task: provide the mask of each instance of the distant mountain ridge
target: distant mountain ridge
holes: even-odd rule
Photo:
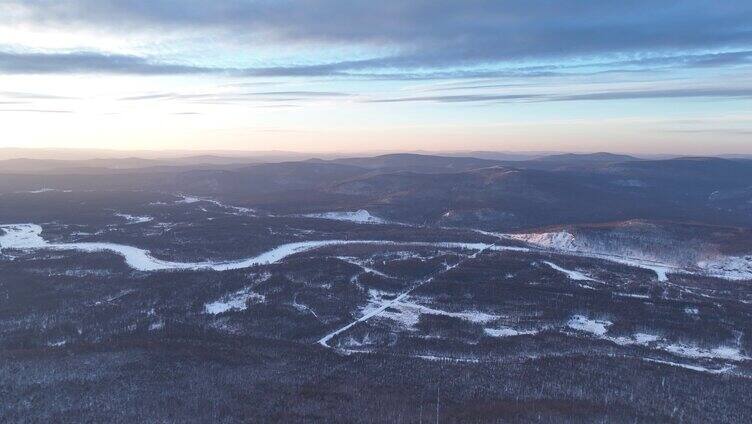
[[[541,161],[566,162],[570,163],[574,162],[581,163],[609,163],[624,162],[637,161],[641,159],[629,155],[606,153],[608,152],[597,152],[599,153],[581,154],[569,153],[543,156],[536,159]]]
[[[726,223],[731,225],[752,226],[752,161],[741,159],[704,158],[691,157],[662,160],[649,160],[605,153],[556,155],[527,161],[502,161],[464,157],[411,154],[393,154],[365,157],[261,163],[182,165],[167,166],[158,161],[129,158],[119,160],[63,161],[16,160],[0,162],[0,192],[31,191],[47,188],[74,190],[146,190],[187,193],[230,201],[234,204],[269,210],[275,213],[310,213],[366,209],[392,221],[420,224],[480,228],[490,230],[512,230],[558,224],[575,224],[640,219],[688,220],[705,223]]]
[[[398,170],[420,172],[441,172],[462,171],[493,166],[503,164],[500,161],[470,157],[454,156],[445,156],[427,155],[407,153],[391,154],[370,157],[348,158],[335,159],[330,162],[351,165],[371,169],[375,169],[396,171]]]

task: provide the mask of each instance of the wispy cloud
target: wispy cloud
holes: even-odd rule
[[[125,74],[160,75],[215,73],[226,72],[226,70],[192,66],[169,64],[150,61],[144,58],[136,56],[109,54],[94,52],[50,53],[34,53],[0,52],[0,73],[11,74],[61,74],[78,73],[82,74],[95,73]]]
[[[611,91],[561,96],[556,96],[548,99],[552,101],[602,100],[641,99],[670,98],[747,98],[752,97],[752,88],[742,87],[722,88],[689,88],[667,89],[636,90],[624,91]]]
[[[40,93],[23,92],[7,91],[0,91],[0,97],[16,99],[43,100],[66,100],[75,99],[75,97],[66,96],[62,96]]]
[[[562,63],[574,58],[578,62],[600,61],[602,67],[681,66],[685,67],[728,66],[750,62],[752,3],[745,0],[684,0],[679,7],[671,2],[636,0],[625,2],[554,2],[542,0],[413,0],[384,0],[376,2],[325,0],[236,1],[232,0],[193,0],[186,4],[170,0],[128,1],[74,0],[63,2],[44,0],[5,0],[0,3],[0,14],[5,6],[8,24],[92,30],[101,33],[125,34],[140,33],[159,40],[160,33],[207,34],[218,43],[254,46],[301,46],[335,50],[345,45],[372,53],[370,58],[309,64],[310,54],[303,54],[306,64],[296,63],[295,56],[273,61],[275,66],[239,66],[176,64],[162,58],[86,52],[60,53],[0,53],[0,72],[11,73],[131,73],[140,75],[230,73],[252,76],[355,76],[390,79],[482,77],[505,72],[501,68],[527,62]],[[563,71],[555,64],[525,71],[543,74]]]
[[[752,5],[745,0],[716,1],[684,0],[679,8],[673,3],[638,0],[623,2],[553,2],[542,0],[471,0],[458,2],[453,0],[384,0],[376,2],[347,2],[338,0],[300,1],[289,0],[261,1],[193,0],[188,5],[169,0],[129,1],[73,0],[62,3],[48,0],[5,0],[5,4],[18,11],[12,15],[16,22],[41,22],[63,26],[95,28],[99,30],[120,31],[167,29],[174,31],[226,31],[226,36],[246,40],[259,33],[278,43],[359,44],[391,44],[412,51],[401,60],[417,60],[424,64],[431,62],[504,60],[515,57],[555,56],[637,50],[711,48],[747,44],[752,38],[748,28],[752,17]]]
[[[18,112],[29,113],[46,113],[59,114],[63,114],[74,113],[70,110],[58,110],[36,109],[0,109],[0,113],[5,112],[13,112],[20,113]]]
[[[342,92],[316,91],[276,91],[256,92],[234,91],[220,91],[209,93],[177,93],[173,92],[157,93],[149,93],[132,96],[123,97],[118,100],[125,101],[179,101],[193,103],[233,103],[256,102],[285,102],[296,101],[317,100],[331,98],[340,98],[352,96],[351,94]]]
[[[580,101],[615,100],[674,98],[752,98],[752,88],[743,87],[731,88],[719,87],[721,88],[686,88],[608,91],[561,95],[557,94],[524,93],[520,94],[473,94],[451,95],[417,96],[407,96],[401,97],[363,100],[369,103],[395,103],[418,102],[451,103],[498,102],[557,102]]]
[[[752,136],[752,129],[719,128],[709,128],[707,129],[670,129],[662,130],[662,132],[676,133],[689,134],[698,134],[721,135],[744,136]]]
[[[464,95],[421,96],[378,99],[370,99],[364,101],[370,103],[393,103],[416,102],[460,103],[475,102],[504,101],[528,101],[543,97],[542,95],[534,94],[468,94]]]

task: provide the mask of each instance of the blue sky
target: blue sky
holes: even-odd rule
[[[0,115],[5,133],[0,146],[45,147],[103,147],[121,149],[167,148],[318,151],[497,150],[602,151],[695,154],[752,153],[752,3],[745,1],[391,1],[140,0],[136,1],[78,0],[0,0]]]

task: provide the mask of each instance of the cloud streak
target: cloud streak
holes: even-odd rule
[[[158,38],[161,32],[211,35],[213,39],[248,46],[311,46],[335,49],[348,46],[372,51],[372,58],[301,65],[288,58],[282,65],[233,68],[166,63],[137,56],[99,54],[88,52],[64,54],[0,53],[0,71],[8,73],[99,72],[149,75],[222,73],[227,72],[252,76],[355,76],[404,79],[455,77],[487,77],[503,71],[489,68],[533,61],[563,62],[569,59],[595,59],[613,66],[725,66],[750,62],[749,46],[752,42],[752,3],[744,0],[686,0],[680,3],[633,0],[618,2],[519,0],[404,0],[358,1],[322,0],[315,1],[165,0],[105,1],[101,0],[0,0],[0,14],[5,6],[10,24],[53,26],[59,28],[87,28],[104,33],[127,34],[136,31]],[[557,66],[548,66],[528,73],[558,72]]]
[[[336,77],[395,80],[466,79],[493,78],[536,78],[596,75],[606,73],[650,72],[655,70],[676,67],[692,67],[697,68],[746,65],[752,64],[752,51],[745,51],[717,54],[687,55],[612,62],[596,62],[587,64],[522,67],[493,70],[485,69],[423,69],[419,70],[395,68],[391,58],[340,62],[318,65],[245,68],[207,67],[159,62],[142,57],[130,55],[118,55],[94,52],[52,53],[21,53],[0,51],[0,73],[11,74],[98,74],[167,75],[213,74],[240,77]],[[604,68],[609,70],[584,71],[583,68],[599,69]],[[274,82],[263,82],[265,86]]]
[[[227,70],[152,62],[142,57],[126,55],[106,54],[94,52],[54,53],[32,53],[0,52],[0,72],[7,74],[67,74],[76,73],[81,74],[96,73],[119,74],[162,75],[220,73]]]
[[[350,93],[323,91],[301,91],[274,91],[254,92],[232,91],[222,91],[211,93],[178,93],[174,92],[154,93],[149,93],[132,96],[123,97],[117,100],[128,102],[135,101],[172,101],[197,104],[231,104],[254,103],[282,103],[326,100],[351,97]],[[275,107],[289,107],[293,105],[278,105]]]
[[[6,112],[27,113],[42,113],[59,114],[63,114],[74,113],[70,110],[59,110],[37,109],[0,109],[0,113]]]
[[[554,94],[526,93],[518,94],[473,94],[451,95],[421,96],[409,96],[393,98],[373,99],[363,100],[368,103],[397,103],[420,102],[447,103],[509,102],[558,102],[612,100],[687,98],[733,98],[737,99],[752,98],[752,88],[743,87],[735,88],[718,87],[720,88],[694,88],[660,89],[608,91],[564,95]]]
[[[554,2],[542,0],[416,0],[405,2],[400,0],[362,1],[320,0],[316,1],[162,0],[105,1],[101,0],[6,0],[1,3],[14,8],[14,21],[74,26],[89,26],[100,30],[121,31],[163,29],[193,31],[208,30],[232,32],[242,39],[260,34],[278,43],[389,44],[411,48],[443,45],[454,56],[462,48],[464,59],[507,58],[516,56],[553,55],[667,48],[703,48],[746,44],[752,40],[748,24],[752,16],[752,5],[743,0],[684,0],[679,8],[675,3],[644,0],[631,0],[615,3],[584,1]],[[421,51],[410,57],[441,60],[446,53],[435,51]]]

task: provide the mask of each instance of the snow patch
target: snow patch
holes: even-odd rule
[[[265,296],[252,292],[250,288],[245,288],[226,296],[221,300],[214,302],[205,304],[205,313],[215,315],[231,311],[242,311],[247,309],[247,302],[252,299],[259,303],[263,303],[265,300]]]
[[[348,263],[355,265],[361,268],[365,272],[374,274],[382,277],[389,278],[393,278],[388,275],[369,266],[368,262],[352,257],[337,256],[337,259],[341,260]]]
[[[41,188],[39,189],[27,191],[18,191],[14,193],[37,194],[52,192],[55,192],[70,193],[73,191],[71,190],[58,189],[50,188]]]
[[[644,333],[636,333],[629,337],[624,337],[624,336],[613,338],[604,338],[612,341],[617,344],[622,345],[641,345],[646,346],[659,340],[660,340],[660,336],[652,334]]]
[[[361,209],[361,210],[349,212],[331,212],[307,214],[303,215],[304,217],[313,218],[344,221],[366,224],[384,224],[388,223],[387,221],[371,214],[366,210]]]
[[[614,292],[613,294],[620,297],[624,297],[640,299],[650,299],[649,295],[640,294],[626,293],[618,292]]]
[[[742,257],[732,256],[728,256],[710,261],[702,261],[698,263],[698,266],[709,275],[731,280],[752,280],[752,255],[748,255]]]
[[[390,297],[387,293],[371,289],[373,290],[369,290],[370,302],[362,310],[363,316],[367,316],[377,310],[384,309],[380,316],[402,324],[405,328],[411,328],[418,324],[422,314],[445,316],[459,319],[479,324],[486,324],[501,318],[500,316],[486,313],[474,310],[458,312],[451,312],[433,308],[418,303],[417,300],[407,296],[396,300]]]
[[[181,204],[192,204],[202,202],[209,203],[217,206],[224,209],[232,211],[236,215],[243,215],[255,213],[254,209],[229,205],[214,199],[185,195],[180,195],[180,199],[175,202]],[[209,212],[204,208],[200,208],[204,212]]]
[[[598,336],[604,336],[608,331],[608,327],[614,324],[606,320],[593,320],[581,315],[575,315],[570,318],[567,324],[568,327],[578,331],[589,333]]]
[[[587,246],[577,240],[575,236],[568,232],[564,231],[559,232],[518,234],[508,234],[506,236],[512,239],[525,242],[540,248],[576,255],[606,260],[626,265],[650,270],[655,273],[659,281],[664,282],[668,281],[667,274],[671,272],[690,273],[689,271],[663,263],[656,261],[601,253],[588,250]]]
[[[597,281],[591,278],[580,272],[566,269],[559,266],[551,262],[544,261],[544,263],[555,270],[565,274],[572,280],[577,281]]]
[[[707,349],[692,345],[680,344],[663,344],[661,349],[678,356],[686,357],[690,358],[717,359],[736,361],[742,361],[750,359],[750,358],[742,354],[740,350],[737,348],[729,346],[720,346],[715,348]]]
[[[149,331],[157,331],[163,329],[165,324],[164,325],[164,321],[160,320],[161,321],[158,321],[151,323],[149,327]]]
[[[197,197],[192,196],[182,195],[180,199],[181,200],[176,201],[176,203],[189,204],[200,202],[202,199]]]
[[[379,307],[371,308],[358,319],[344,326],[333,331],[321,338],[318,342],[321,346],[330,348],[329,342],[335,337],[358,324],[380,315],[395,304],[401,302],[409,296],[411,292],[432,281],[438,273],[431,277],[422,280],[407,290],[401,293],[391,300],[383,303]],[[443,272],[449,271],[459,266],[461,262],[453,264],[445,264]],[[469,260],[475,258],[491,246],[487,246],[477,251],[468,257]]]
[[[540,332],[537,330],[519,330],[508,327],[503,327],[499,328],[484,328],[484,333],[492,337],[496,337],[500,338],[517,336],[524,335],[534,335]]]
[[[415,355],[414,358],[426,360],[434,362],[445,362],[468,363],[480,363],[480,360],[475,358],[461,358],[441,356],[431,355]]]
[[[578,244],[578,243],[574,235],[565,231],[561,231],[557,232],[541,233],[519,234],[508,234],[507,236],[512,239],[525,242],[534,245],[551,249],[567,251],[579,251],[582,246]]]
[[[668,361],[660,360],[649,358],[641,358],[643,361],[667,365],[670,366],[687,369],[699,372],[702,372],[712,374],[723,374],[733,369],[735,367],[732,365],[728,365],[718,369],[710,368],[705,367],[696,365],[686,364]]]
[[[125,219],[129,225],[134,224],[138,224],[153,221],[154,218],[147,216],[137,216],[128,214],[116,213],[115,216]]]
[[[693,275],[702,275],[730,280],[752,280],[752,255],[738,256],[723,256],[715,259],[697,262],[696,267],[685,268],[679,267],[655,260],[650,259],[629,257],[615,254],[602,253],[595,251],[585,243],[580,242],[574,235],[566,231],[559,232],[516,234],[507,234],[503,237],[525,242],[540,248],[588,257],[606,260],[652,271],[656,274],[660,282],[667,282],[669,273],[679,273]]]
[[[752,359],[742,353],[739,348],[731,346],[721,346],[713,348],[703,348],[696,345],[681,343],[670,342],[655,334],[643,333],[636,333],[631,336],[610,337],[606,335],[608,329],[613,323],[606,320],[593,320],[581,315],[574,315],[567,324],[568,328],[588,333],[599,339],[609,341],[622,346],[641,346],[666,352],[675,356],[696,359],[704,359],[725,360],[738,362]]]

